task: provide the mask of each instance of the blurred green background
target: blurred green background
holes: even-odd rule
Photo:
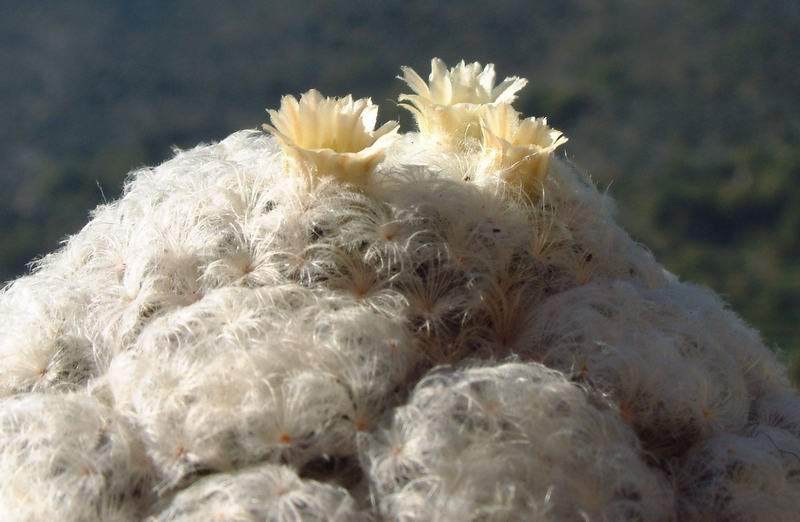
[[[619,217],[635,238],[649,246],[664,264],[683,278],[711,286],[788,357],[800,351],[800,33],[800,3],[796,0],[514,0],[438,2],[424,1],[274,1],[0,0],[0,184],[0,280],[12,279],[25,271],[27,262],[51,250],[86,222],[89,210],[103,200],[117,197],[127,171],[168,159],[173,148],[219,139],[238,129],[255,127],[265,120],[264,108],[278,106],[280,95],[318,87],[324,94],[370,96],[382,106],[382,119],[398,117],[399,65],[411,65],[426,77],[433,55],[452,64],[461,58],[496,63],[499,76],[520,75],[531,80],[517,106],[529,115],[547,115],[552,125],[568,134],[567,154],[619,201]]]

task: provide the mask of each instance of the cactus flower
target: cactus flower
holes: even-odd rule
[[[379,106],[373,104],[370,98],[353,100],[351,95],[341,98],[323,97],[319,91],[312,89],[302,95],[299,101],[292,96],[283,96],[279,110],[268,110],[272,124],[262,126],[277,138],[285,155],[297,170],[312,177],[319,176],[332,176],[346,182],[363,185],[375,167],[383,158],[386,149],[396,137],[399,123],[391,120],[375,130]]]
[[[527,80],[516,76],[506,78],[500,85],[495,85],[496,77],[494,64],[487,64],[484,68],[477,62],[466,64],[463,60],[450,70],[441,59],[434,58],[431,63],[431,73],[427,84],[411,67],[402,67],[403,76],[399,78],[405,81],[415,94],[402,94],[399,98],[401,105],[412,113],[421,133],[434,136],[447,142],[463,143],[466,138],[480,139],[480,129],[478,121],[481,107],[488,104],[511,103],[516,99],[516,93],[527,84]]]
[[[480,125],[484,152],[490,156],[494,167],[507,182],[521,185],[528,190],[535,188],[546,176],[550,158],[555,149],[566,142],[567,138],[559,131],[548,127],[546,118],[520,118],[520,114],[508,104],[484,106],[480,115]]]

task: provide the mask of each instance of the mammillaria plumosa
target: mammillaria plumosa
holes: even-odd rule
[[[786,379],[785,370],[754,332],[711,291],[677,280],[613,221],[613,202],[556,151],[567,140],[542,118],[524,118],[510,105],[526,81],[513,76],[495,87],[494,66],[462,63],[451,69],[435,58],[428,84],[407,67],[402,76],[415,93],[399,97],[416,119],[419,131],[400,134],[394,121],[377,127],[377,108],[369,99],[328,98],[315,91],[284,99],[264,131],[242,130],[217,143],[183,151],[162,165],[132,172],[121,199],[96,208],[88,225],[0,293],[0,519],[11,521],[295,521],[299,520],[488,521],[539,520],[546,521],[793,521],[800,511],[800,401]]]

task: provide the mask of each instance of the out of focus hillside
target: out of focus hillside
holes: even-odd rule
[[[667,267],[689,280],[705,283],[724,295],[743,316],[761,329],[771,345],[800,350],[800,79],[800,1],[730,0],[637,2],[628,0],[467,1],[442,3],[414,0],[398,2],[152,1],[0,1],[0,181],[5,188],[0,217],[0,280],[21,275],[28,260],[54,249],[62,238],[80,229],[95,204],[118,196],[126,171],[167,159],[172,146],[184,147],[221,138],[235,130],[255,126],[265,120],[264,108],[278,106],[280,94],[301,92],[313,86],[330,95],[369,95],[382,105],[384,119],[400,115],[394,101],[402,86],[395,77],[403,63],[427,73],[430,56],[495,62],[500,76],[518,74],[531,80],[519,104],[527,114],[543,115],[570,137],[566,152],[619,200],[621,218],[635,237],[652,248]]]

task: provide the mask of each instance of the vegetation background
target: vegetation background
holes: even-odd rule
[[[407,130],[411,121],[396,107],[399,65],[411,65],[426,76],[432,55],[453,63],[462,58],[497,63],[498,76],[519,75],[531,80],[518,104],[526,115],[547,115],[552,125],[568,134],[567,154],[618,200],[620,218],[634,237],[649,246],[671,271],[716,289],[784,355],[800,354],[800,37],[800,3],[796,0],[462,0],[456,2],[353,0],[348,1],[196,0],[0,0],[0,232],[0,281],[20,276],[30,260],[54,249],[63,238],[78,231],[98,202],[118,197],[126,172],[170,158],[172,148],[217,140],[238,129],[256,127],[266,119],[264,108],[278,106],[280,95],[318,87],[324,94],[370,96],[382,105],[382,119],[400,117]]]

